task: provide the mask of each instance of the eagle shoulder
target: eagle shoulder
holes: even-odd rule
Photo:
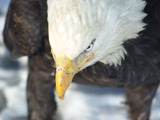
[[[6,21],[3,34],[4,38],[4,43],[11,53],[12,57],[16,58],[18,57],[27,55],[27,56],[31,55],[37,51],[41,45],[42,40],[41,27],[41,14],[39,1],[35,0],[26,1],[20,0],[12,0],[10,4],[6,18]]]

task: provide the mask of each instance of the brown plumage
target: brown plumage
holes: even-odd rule
[[[109,87],[126,87],[126,103],[130,108],[129,112],[132,120],[149,120],[150,111],[151,103],[160,82],[160,15],[160,0],[146,0],[147,4],[144,10],[147,14],[147,16],[144,20],[145,23],[147,23],[146,29],[140,33],[138,38],[129,40],[123,44],[128,53],[125,59],[120,66],[116,68],[113,66],[109,66],[99,62],[91,66],[79,73],[75,75],[74,81],[81,84],[95,85]],[[53,91],[55,84],[54,77],[51,73],[55,72],[53,60],[50,51],[50,46],[48,40],[47,11],[46,2],[45,0],[30,0],[26,1],[22,0],[12,0],[8,12],[4,32],[4,41],[12,56],[16,58],[22,56],[27,55],[29,58],[29,72],[27,86],[27,96],[28,100],[29,120],[53,120],[54,114],[56,110],[56,103],[54,99]]]

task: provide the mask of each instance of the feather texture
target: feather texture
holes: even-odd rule
[[[89,45],[93,39],[96,39],[93,49],[90,52],[94,53],[95,58],[87,63],[83,68],[91,65],[98,61],[100,61],[106,64],[115,65],[115,66],[119,65],[124,57],[127,53],[125,49],[122,45],[125,41],[129,39],[138,37],[138,33],[144,29],[145,23],[143,23],[143,18],[147,15],[143,11],[146,4],[145,1],[139,0],[97,0],[99,1],[91,0],[85,0],[87,1],[79,0],[61,0],[60,2],[57,0],[48,0],[48,14],[49,34],[49,38],[50,44],[56,56],[59,57],[63,55],[67,56],[73,60],[77,58]]]

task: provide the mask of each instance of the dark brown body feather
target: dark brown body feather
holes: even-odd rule
[[[148,15],[144,20],[145,23],[147,23],[146,29],[140,33],[138,38],[129,40],[123,44],[127,52],[125,59],[120,66],[117,67],[105,65],[101,63],[97,63],[94,65],[85,69],[77,74],[74,79],[75,82],[82,84],[94,85],[106,87],[126,87],[126,97],[127,99],[126,104],[130,106],[130,116],[132,120],[149,120],[149,116],[151,103],[160,82],[160,0],[146,0],[147,4],[144,10]],[[4,33],[4,41],[7,47],[10,51],[13,57],[18,57],[26,55],[29,56],[29,72],[27,88],[29,115],[29,120],[53,120],[54,113],[56,110],[56,105],[52,91],[54,88],[55,83],[53,74],[55,70],[52,66],[54,65],[52,57],[50,53],[50,47],[48,41],[47,11],[46,2],[45,0],[30,0],[26,1],[20,0],[12,0],[8,11]]]

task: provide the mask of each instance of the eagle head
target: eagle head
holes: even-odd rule
[[[143,11],[145,6],[145,2],[141,0],[80,0],[48,0],[48,18],[49,40],[52,54],[56,64],[56,88],[59,98],[63,99],[65,92],[72,80],[75,74],[86,67],[90,66],[99,61],[103,62],[103,63],[116,66],[121,64],[121,62],[124,58],[127,53],[123,45],[124,41],[129,39],[138,37],[138,33],[143,30],[145,25],[142,21],[146,15]]]

